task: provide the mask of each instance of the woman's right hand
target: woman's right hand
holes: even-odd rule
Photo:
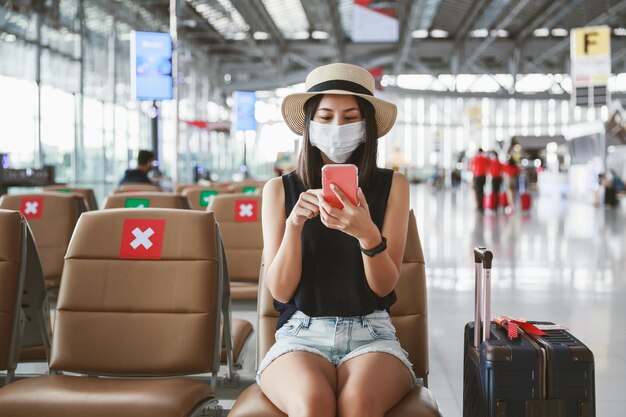
[[[318,195],[323,195],[322,189],[310,189],[305,192],[301,193],[298,200],[294,206],[287,220],[288,223],[299,228],[302,228],[307,220],[319,215],[320,212]]]

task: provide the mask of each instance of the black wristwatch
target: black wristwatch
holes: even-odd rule
[[[383,236],[381,235],[382,239],[381,243],[375,247],[371,249],[365,249],[359,245],[361,252],[366,255],[370,257],[373,257],[387,249],[387,239]]]

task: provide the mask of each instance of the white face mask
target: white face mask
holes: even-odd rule
[[[347,161],[350,156],[361,144],[365,142],[365,121],[361,121],[342,125],[318,123],[311,120],[309,127],[309,136],[311,144],[319,149],[332,161],[336,163],[343,163]]]

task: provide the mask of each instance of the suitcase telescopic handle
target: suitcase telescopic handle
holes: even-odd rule
[[[490,334],[490,322],[491,290],[491,271],[493,255],[486,247],[478,246],[474,248],[475,270],[475,301],[474,324],[474,345],[477,350],[482,340],[489,340]],[[481,339],[481,326],[483,330]]]
[[[478,246],[474,248],[474,253],[475,263],[482,263],[484,269],[491,269],[493,257],[493,255],[486,247]]]

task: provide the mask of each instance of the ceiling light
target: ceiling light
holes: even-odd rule
[[[313,39],[324,40],[322,39],[327,39],[331,36],[326,32],[317,30],[312,32],[311,36]]]
[[[1,38],[6,42],[15,42],[17,38],[16,37],[14,34],[7,33]]]
[[[533,31],[533,35],[536,37],[548,37],[550,34],[550,30],[547,28],[538,28]]]
[[[446,31],[437,29],[435,29],[430,32],[431,37],[436,38],[447,38],[449,35],[450,34]]]
[[[489,31],[486,29],[478,29],[476,30],[470,31],[469,34],[470,37],[483,38],[487,37],[489,35]]]
[[[626,28],[621,27],[619,28],[615,28],[614,30],[614,34],[617,36],[626,36]]]
[[[260,31],[256,31],[255,33],[254,31],[253,38],[256,40],[265,40],[269,39],[270,35],[268,33]]]
[[[507,37],[509,36],[509,32],[505,30],[501,29],[499,30],[495,30],[491,32],[491,35],[495,37]]]
[[[416,30],[412,32],[411,36],[414,38],[427,38],[429,34],[427,30]]]
[[[247,34],[244,32],[237,32],[233,34],[233,39],[236,40],[243,40],[247,38]]]
[[[569,33],[567,29],[561,28],[555,28],[551,30],[551,32],[552,36],[559,37],[567,37]]]

